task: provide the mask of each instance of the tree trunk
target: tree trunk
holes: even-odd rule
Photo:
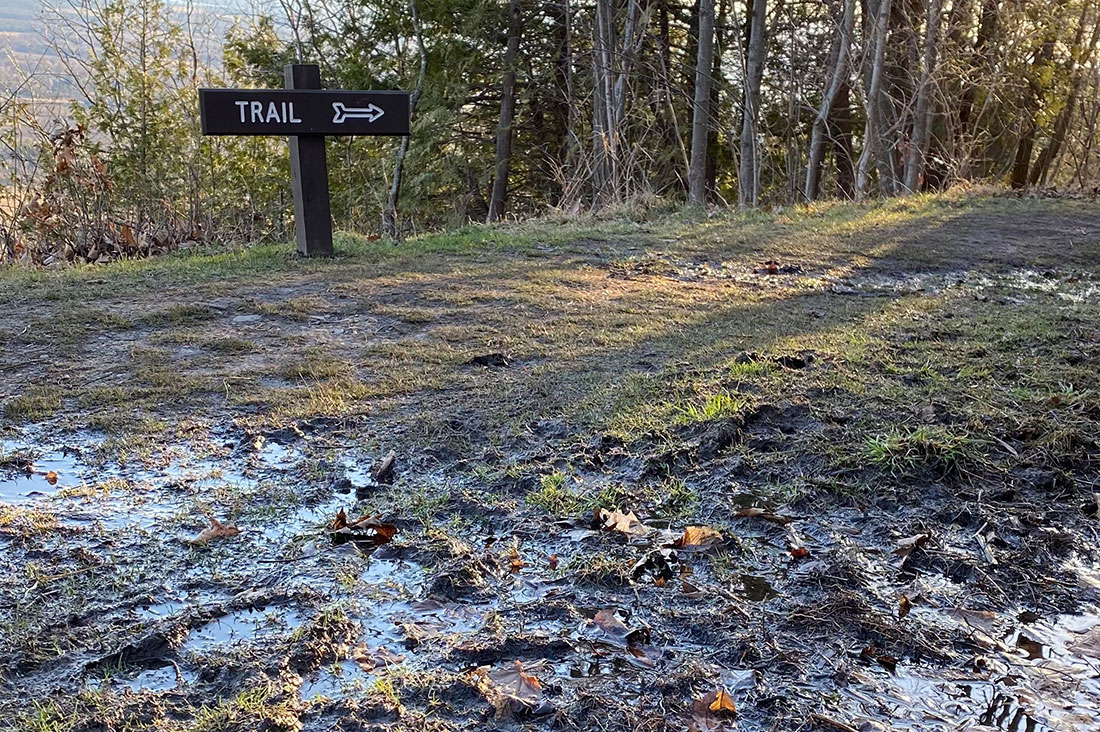
[[[759,115],[760,90],[766,46],[766,18],[767,0],[752,0],[748,47],[746,56],[744,94],[740,148],[740,160],[738,180],[738,200],[740,206],[757,206],[759,199],[760,162],[758,158],[757,130]]]
[[[713,64],[714,18],[714,0],[699,0],[698,34],[698,49],[696,61],[695,88],[690,164],[688,174],[689,189],[688,202],[693,205],[706,205],[706,164],[708,135],[710,123],[711,75]]]
[[[398,223],[398,205],[405,161],[409,147],[410,136],[403,136],[397,152],[392,181],[383,215],[383,234],[392,240],[399,240],[401,233]],[[420,66],[416,86],[410,97],[410,119],[413,115],[422,96],[428,61],[418,11],[417,0],[409,0],[409,7],[415,36],[417,41]]]
[[[1100,17],[1096,18],[1088,46],[1082,49],[1089,5],[1084,4],[1082,10],[1067,66],[1070,79],[1070,90],[1066,102],[1056,117],[1054,130],[1049,144],[1042,149],[1029,175],[1029,185],[1046,184],[1052,162],[1059,156],[1066,138],[1070,124],[1075,113],[1085,75],[1082,68],[1091,61],[1100,38]]]
[[[833,65],[827,76],[827,83],[824,93],[821,106],[813,123],[805,183],[803,192],[805,199],[811,201],[818,197],[822,165],[824,159],[828,130],[828,124],[834,104],[842,87],[847,81],[848,71],[848,58],[855,13],[855,0],[843,0],[836,39],[836,51],[833,55]]]
[[[904,188],[908,193],[918,192],[921,181],[928,152],[932,119],[933,79],[937,58],[938,33],[941,10],[941,0],[928,0],[926,30],[924,41],[923,60],[919,85],[917,92],[914,113],[913,133],[910,143],[905,168]]]
[[[496,135],[496,149],[495,174],[489,207],[488,222],[496,222],[504,215],[512,153],[512,132],[516,102],[516,66],[522,29],[521,0],[510,0],[507,43],[504,58],[504,71],[499,123]]]
[[[1052,60],[1057,38],[1055,27],[1055,20],[1051,20],[1045,31],[1042,43],[1029,70],[1029,84],[1027,96],[1020,112],[1022,118],[1021,133],[1017,146],[1009,185],[1014,189],[1024,188],[1028,182],[1028,175],[1031,165],[1031,158],[1039,128],[1037,114],[1046,91],[1047,68]],[[1061,5],[1066,3],[1062,0]]]
[[[873,51],[871,59],[871,79],[865,102],[866,118],[863,145],[857,168],[855,195],[857,200],[862,200],[866,195],[870,177],[871,166],[875,157],[876,147],[881,146],[879,115],[887,29],[891,6],[891,0],[880,0],[878,11],[875,17],[873,37]]]
[[[830,123],[834,164],[836,172],[837,195],[845,199],[852,199],[855,195],[855,157],[853,151],[853,124],[850,94],[852,87],[846,78],[842,85],[832,109],[832,116]]]

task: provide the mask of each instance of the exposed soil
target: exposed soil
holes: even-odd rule
[[[369,250],[329,263],[280,262],[267,270],[205,271],[201,259],[153,270],[43,280],[38,291],[7,291],[0,323],[0,551],[0,716],[23,730],[353,730],[551,728],[621,730],[1097,730],[1100,705],[1100,211],[1079,202],[946,199],[701,222],[666,221],[618,227],[597,237],[527,234],[527,244],[400,258]]]

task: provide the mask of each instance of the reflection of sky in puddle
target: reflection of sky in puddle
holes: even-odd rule
[[[34,473],[28,473],[21,467],[0,468],[0,501],[15,504],[27,503],[35,498],[38,494],[53,495],[61,488],[79,485],[81,480],[75,459],[62,448],[54,448],[40,454],[33,462]],[[9,442],[0,442],[0,456],[27,452],[27,446]],[[47,479],[46,473],[54,472],[58,475],[56,484],[51,484]]]
[[[131,679],[116,677],[113,681],[117,684],[125,686],[134,692],[145,691],[165,691],[175,689],[181,679],[184,685],[192,683],[196,677],[194,673],[181,668],[178,678],[175,667],[169,665],[159,668],[143,670]]]
[[[978,630],[973,622],[964,626],[984,652],[985,664],[981,672],[969,672],[959,668],[937,669],[899,664],[896,677],[871,669],[864,669],[852,675],[857,682],[843,692],[870,719],[889,716],[894,730],[954,730],[980,726],[1011,732],[1035,732],[1095,729],[1094,711],[1100,708],[1100,615],[1092,613],[1056,616],[1020,624],[1010,615],[990,616],[986,629]],[[956,618],[966,618],[962,613],[955,613]]]
[[[192,631],[184,642],[182,649],[185,653],[204,653],[217,646],[271,638],[293,630],[302,625],[306,618],[286,606],[264,610],[239,610],[214,620]]]
[[[337,664],[326,666],[313,672],[304,678],[300,691],[300,696],[303,701],[310,701],[320,698],[335,700],[341,699],[356,691],[364,690],[373,680],[373,676],[364,671],[353,660],[349,659]]]

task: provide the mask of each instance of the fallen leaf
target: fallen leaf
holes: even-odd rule
[[[488,667],[482,667],[476,670],[473,675],[474,685],[479,688],[496,710],[498,718],[507,717],[531,711],[542,702],[543,693],[540,681],[517,659],[513,667],[490,671]]]
[[[789,525],[793,520],[793,518],[771,512],[765,509],[757,507],[748,507],[735,512],[735,516],[741,518],[759,518],[780,525]]]
[[[366,672],[370,672],[377,669],[399,664],[405,660],[405,656],[393,653],[384,647],[371,650],[365,645],[361,645],[354,649],[352,657],[356,664]]]
[[[715,732],[725,727],[722,720],[733,718],[736,713],[736,706],[730,696],[724,688],[718,688],[695,700],[692,706],[692,729],[698,732]]]
[[[396,455],[394,451],[390,451],[379,464],[371,467],[371,476],[375,483],[384,484],[392,484],[395,476],[395,469]]]
[[[513,574],[518,572],[527,565],[520,556],[517,548],[514,545],[507,556],[509,568]]]
[[[675,550],[666,548],[653,551],[647,554],[635,563],[631,569],[631,576],[636,581],[647,575],[652,576],[654,584],[661,587],[674,578],[680,565]]]
[[[867,646],[861,650],[860,656],[863,660],[877,663],[892,674],[896,673],[896,667],[898,662],[897,658],[889,655],[880,653],[874,646]]]
[[[58,480],[58,474],[54,471],[50,471],[45,474],[45,479],[51,486],[57,484]]]
[[[898,542],[898,546],[894,549],[894,554],[900,558],[906,558],[914,551],[924,546],[931,537],[931,535],[926,533],[905,538]]]
[[[647,534],[652,530],[641,522],[633,512],[623,513],[617,509],[613,510],[598,508],[594,510],[593,521],[594,527],[608,531],[634,536],[642,536]]]
[[[335,544],[339,544],[349,541],[369,543],[377,546],[390,542],[398,532],[396,525],[382,521],[380,517],[367,514],[353,521],[348,520],[345,512],[341,508],[333,521],[328,524],[327,529]]]
[[[548,562],[548,568],[551,570],[556,570],[559,564],[559,560],[557,554],[554,554],[549,557]]]
[[[909,613],[911,609],[911,600],[905,595],[900,596],[898,614],[899,619],[904,619]]]
[[[184,543],[190,546],[203,546],[216,539],[222,538],[226,538],[238,535],[241,531],[235,526],[221,524],[216,518],[210,517],[211,526],[201,531],[198,535],[193,538],[184,540]]]
[[[796,559],[804,559],[810,557],[810,551],[805,546],[797,545],[795,546],[791,546],[789,550],[792,557]]]
[[[605,609],[597,612],[593,620],[594,624],[603,631],[610,634],[625,637],[628,631],[628,629],[624,622],[618,617],[614,610]]]
[[[711,547],[723,543],[724,540],[720,532],[710,527],[696,526],[690,526],[685,528],[684,534],[672,544],[675,548],[686,549],[694,547],[703,548]]]

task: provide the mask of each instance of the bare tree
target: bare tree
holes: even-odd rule
[[[698,45],[695,74],[695,86],[690,165],[688,169],[688,181],[689,185],[688,202],[694,205],[704,205],[706,201],[706,174],[708,141],[711,111],[711,74],[713,63],[714,33],[714,17],[715,7],[714,0],[700,0],[698,14]]]
[[[400,238],[400,231],[397,208],[400,194],[405,159],[409,148],[410,136],[403,136],[396,154],[392,181],[383,213],[383,234],[395,240]],[[417,4],[417,0],[409,0],[409,8],[412,20],[413,28],[417,43],[420,63],[417,85],[410,97],[410,117],[414,115],[423,93],[424,81],[427,73],[428,59],[423,37]]]
[[[887,148],[887,142],[880,137],[882,133],[879,119],[886,40],[891,4],[891,0],[879,0],[878,12],[874,16],[873,32],[871,41],[873,50],[871,56],[871,78],[864,102],[866,117],[863,146],[857,167],[855,194],[858,201],[865,197],[870,179],[870,170],[875,157],[876,147]]]
[[[740,160],[738,180],[738,201],[741,206],[756,206],[759,199],[759,168],[757,131],[767,32],[766,25],[767,0],[752,0],[748,43],[745,66],[742,122],[740,146]]]
[[[927,17],[923,51],[923,61],[914,110],[913,132],[905,165],[904,188],[908,193],[916,192],[920,185],[928,152],[931,131],[934,73],[937,60],[937,49],[942,0],[926,0]]]
[[[848,62],[854,21],[856,0],[842,0],[842,5],[835,42],[836,51],[832,56],[832,66],[827,76],[827,83],[820,108],[813,124],[804,189],[804,195],[807,200],[813,200],[818,196],[822,165],[824,158],[829,119],[842,87],[846,84],[849,72]]]
[[[515,113],[516,99],[516,66],[522,29],[521,0],[510,0],[507,43],[504,59],[504,71],[499,123],[496,135],[496,153],[495,172],[488,214],[488,221],[493,222],[497,221],[504,215],[512,153],[512,130]]]

